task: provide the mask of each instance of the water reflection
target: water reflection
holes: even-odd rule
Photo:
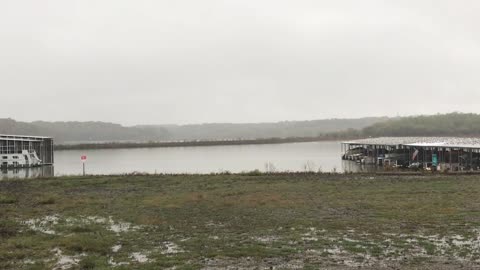
[[[40,166],[42,167],[24,168],[6,169],[2,169],[0,172],[0,179],[15,178],[31,178],[50,177],[54,176],[54,167],[52,166]]]
[[[234,173],[257,170],[283,172],[287,171],[294,172],[303,171],[342,172],[341,148],[339,142],[310,142],[308,143],[297,143],[261,145],[216,146],[204,147],[141,148],[129,149],[72,150],[55,152],[55,175],[59,176],[66,175],[78,175],[82,173],[82,164],[80,157],[84,155],[89,157],[86,163],[86,174],[120,174],[136,172],[155,173],[211,173],[228,171]]]
[[[73,150],[55,152],[55,171],[50,167],[41,167],[26,169],[1,171],[0,178],[27,178],[70,175],[81,175],[83,167],[80,157],[84,155],[89,156],[86,165],[86,173],[95,175],[112,174],[121,174],[137,172],[148,173],[207,173],[228,171],[234,173],[257,170],[283,172],[319,171],[327,173],[332,172],[371,172],[379,169],[372,165],[362,165],[352,161],[342,161],[341,156],[340,142],[311,142],[309,143],[295,143],[271,145],[252,145],[230,146],[151,148],[125,149]]]
[[[360,172],[365,173],[371,173],[384,170],[383,167],[381,167],[373,165],[367,165],[358,163],[354,161],[344,160],[342,160],[342,168],[343,172],[347,172],[358,173]]]

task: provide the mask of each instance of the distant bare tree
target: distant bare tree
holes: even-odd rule
[[[268,173],[272,173],[276,172],[276,168],[274,164],[270,162],[266,162],[268,163],[265,163],[265,171]]]
[[[306,172],[314,172],[316,167],[315,163],[312,161],[310,160],[306,162],[303,166],[303,170]]]

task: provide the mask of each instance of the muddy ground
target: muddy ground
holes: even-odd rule
[[[61,178],[0,181],[0,269],[346,269],[471,269],[480,268],[480,176],[442,175],[391,176],[383,175],[295,174],[264,175],[260,174],[226,175],[184,175],[68,177]]]

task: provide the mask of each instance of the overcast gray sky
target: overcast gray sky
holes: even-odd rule
[[[480,1],[408,0],[375,1],[341,0],[240,0],[236,1],[194,0],[77,0],[0,0],[0,116],[24,121],[41,120],[53,121],[86,120],[110,121],[127,125],[140,124],[224,122],[251,122],[387,115],[393,116],[458,111],[480,113],[480,15]]]

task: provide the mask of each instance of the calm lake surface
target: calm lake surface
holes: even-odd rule
[[[305,165],[311,170],[329,172],[358,171],[357,164],[350,162],[341,161],[341,150],[339,142],[311,142],[307,143],[299,143],[260,145],[223,146],[193,147],[155,148],[120,149],[78,150],[55,151],[55,164],[53,171],[37,168],[26,170],[2,172],[4,177],[32,177],[51,174],[58,176],[67,175],[78,175],[82,173],[82,164],[80,159],[82,155],[87,155],[86,170],[87,174],[118,174],[138,172],[153,173],[208,173],[229,171],[235,173],[254,170],[267,171],[266,164],[270,163],[278,171],[305,171]]]

